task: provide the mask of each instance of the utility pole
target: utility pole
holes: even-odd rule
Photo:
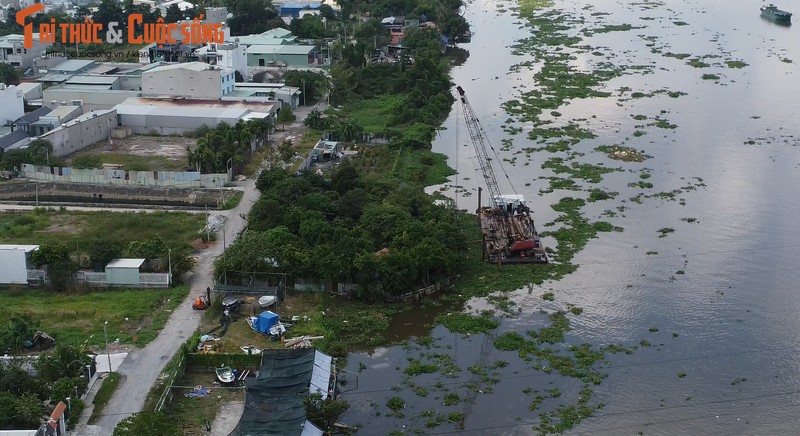
[[[171,285],[172,272],[171,265],[171,249],[168,249],[168,284]]]
[[[113,372],[112,371],[110,356],[110,352],[108,344],[108,336],[107,331],[108,321],[104,321],[104,333],[106,348],[108,361],[109,373]]]
[[[209,221],[209,216],[207,206],[207,204],[204,204],[205,208],[206,220],[206,226],[207,242],[210,242],[210,238]]]
[[[305,82],[305,79],[300,79],[302,80],[303,94],[302,92],[303,98],[303,105],[305,106],[307,105],[306,100]]]

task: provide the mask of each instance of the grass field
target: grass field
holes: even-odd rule
[[[79,345],[85,341],[90,348],[104,349],[104,322],[108,321],[108,335],[109,343],[119,339],[120,343],[143,346],[154,339],[173,311],[188,293],[189,289],[186,285],[170,289],[98,291],[81,295],[67,295],[50,291],[25,289],[0,291],[0,320],[7,320],[14,316],[26,316],[38,324],[40,329],[51,335],[60,343]]]
[[[183,436],[196,435],[205,435],[209,434],[204,429],[206,422],[211,423],[218,414],[220,407],[230,403],[244,401],[244,388],[227,388],[214,385],[216,379],[213,372],[201,373],[186,372],[175,381],[178,386],[193,386],[202,385],[211,391],[206,398],[191,398],[184,396],[192,390],[188,388],[173,388],[174,399],[165,411],[166,415],[177,422]]]
[[[100,241],[115,241],[124,246],[134,240],[144,240],[158,235],[167,243],[179,243],[188,244],[199,236],[199,231],[204,227],[205,215],[173,212],[133,213],[109,212],[76,212],[40,208],[28,213],[8,213],[0,214],[0,243],[13,244],[44,244],[64,243],[73,252],[85,252],[92,243]]]
[[[95,424],[102,415],[102,413],[105,407],[110,400],[118,385],[121,377],[119,372],[111,372],[103,379],[102,383],[93,400],[94,407],[91,415],[88,421],[89,424]]]

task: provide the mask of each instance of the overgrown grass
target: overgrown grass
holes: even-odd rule
[[[198,232],[204,227],[205,215],[176,212],[127,213],[113,212],[79,212],[39,208],[29,213],[9,214],[0,214],[0,243],[25,244],[37,244],[41,245],[63,243],[73,252],[86,252],[92,243],[102,241],[114,241],[124,246],[132,241],[148,239],[154,236],[158,236],[168,243],[187,244],[198,237]]]
[[[369,146],[361,151],[352,161],[356,168],[369,174],[373,174],[383,178],[393,179],[416,183],[428,186],[445,182],[447,178],[455,172],[448,166],[446,156],[426,150],[402,148],[398,149],[391,149],[386,146]]]
[[[237,207],[243,197],[243,191],[235,191],[233,195],[225,200],[224,204],[219,209],[224,210],[232,209]]]
[[[165,171],[186,171],[188,163],[186,159],[180,160],[174,160],[164,156],[142,156],[124,153],[111,152],[105,153],[94,153],[93,156],[95,156],[104,164],[120,165],[124,170],[133,171],[154,171],[158,170]],[[73,158],[83,155],[79,153],[71,157]]]
[[[188,436],[209,434],[205,430],[206,422],[211,423],[225,404],[244,401],[244,388],[226,388],[213,385],[215,378],[214,373],[199,373],[185,372],[176,379],[176,385],[185,386],[193,386],[202,385],[211,391],[206,398],[192,398],[184,396],[192,389],[182,388],[173,388],[174,399],[164,410],[165,415],[177,422],[183,435]]]
[[[91,415],[88,421],[89,424],[95,424],[100,417],[101,417],[105,407],[110,400],[118,385],[121,377],[120,373],[116,372],[111,372],[103,379],[101,387],[98,390],[93,400],[94,407]]]
[[[41,329],[55,338],[57,342],[78,346],[86,341],[88,347],[104,348],[104,322],[108,320],[108,338],[110,342],[118,340],[122,343],[144,346],[155,338],[168,319],[170,315],[188,293],[189,289],[186,285],[170,289],[153,289],[101,291],[88,293],[83,295],[69,295],[40,290],[30,290],[14,295],[7,291],[0,292],[0,319],[9,319],[13,316],[27,316],[40,325]]]

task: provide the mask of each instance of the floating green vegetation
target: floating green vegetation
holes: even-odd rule
[[[648,119],[646,115],[638,114],[632,116],[634,120],[640,121]]]
[[[467,334],[480,333],[488,333],[498,327],[499,323],[488,313],[483,313],[480,315],[473,315],[465,313],[448,313],[437,317],[436,321],[455,333]]]
[[[619,25],[605,25],[599,28],[595,29],[585,29],[581,32],[588,36],[595,34],[600,34],[612,32],[623,31],[628,31],[634,29],[641,29],[645,26],[633,26],[630,24],[621,24]]]
[[[660,330],[656,327],[652,327],[648,329],[649,332],[654,333],[658,332]]]
[[[552,192],[557,189],[566,190],[579,191],[582,189],[581,186],[577,185],[574,180],[565,178],[557,177],[546,177],[549,181],[549,189],[539,191],[542,193],[548,193]]]
[[[554,293],[552,292],[547,292],[543,294],[541,298],[546,301],[555,301]]]
[[[698,221],[697,218],[691,217],[684,217],[679,220],[689,223],[694,223]]]
[[[699,58],[692,58],[694,59],[690,59],[686,64],[695,68],[705,68],[710,66],[710,64],[704,62]]]
[[[628,184],[629,187],[644,189],[651,189],[655,186],[653,184],[649,182],[639,181],[637,182],[633,182]]]
[[[669,227],[665,227],[658,230],[659,236],[659,238],[663,238],[667,236],[669,234],[674,232],[675,231],[674,228]]]
[[[579,179],[584,180],[590,183],[599,183],[602,179],[604,174],[623,170],[620,168],[610,168],[599,165],[584,163],[573,162],[568,165],[565,164],[565,159],[558,157],[552,157],[542,164],[542,169],[549,169],[558,174],[567,174],[573,179]]]
[[[434,373],[438,371],[439,367],[434,364],[423,364],[418,360],[411,358],[409,360],[409,365],[404,371],[407,375],[414,376],[422,374],[430,373]]]
[[[522,17],[529,17],[535,12],[542,9],[550,7],[553,3],[552,0],[517,0],[519,15]]]
[[[561,263],[568,263],[577,252],[583,248],[589,240],[596,237],[598,232],[613,231],[621,231],[609,223],[602,221],[591,223],[580,214],[580,208],[586,204],[586,200],[570,197],[564,197],[551,207],[556,211],[563,213],[554,222],[545,224],[546,228],[557,223],[565,224],[562,228],[554,231],[543,232],[542,236],[553,235],[558,242],[558,249],[554,256]]]
[[[700,77],[704,80],[719,80],[720,78],[721,77],[715,74],[704,74]]]
[[[793,60],[789,58],[781,58],[781,62],[786,63],[793,63]]]
[[[644,135],[647,133],[641,130],[635,130],[632,135],[635,137],[639,137]]]
[[[746,381],[747,381],[747,379],[742,377],[741,377],[734,379],[734,381],[730,384],[733,385],[737,385],[742,383]]]
[[[589,197],[587,202],[593,202],[611,199],[615,198],[619,193],[617,192],[611,192],[605,191],[598,189],[591,189]]]
[[[750,65],[743,61],[733,60],[727,60],[729,61],[725,61],[725,63],[729,68],[738,69],[744,68],[745,67]]]
[[[651,157],[630,147],[615,145],[603,145],[595,148],[594,150],[599,152],[606,153],[610,159],[618,160],[628,162],[642,162]]]
[[[453,392],[449,392],[444,395],[443,401],[443,405],[448,406],[454,405],[459,403],[461,400],[458,394]]]
[[[673,21],[673,24],[677,26],[685,26],[689,24],[683,21]]]
[[[663,54],[664,57],[668,57],[675,58],[681,60],[688,58],[692,55],[691,54],[685,53],[674,53],[668,52]]]
[[[676,129],[678,126],[675,124],[670,123],[669,121],[664,119],[658,118],[657,117],[655,122],[650,125],[663,129]]]
[[[677,374],[678,377],[681,378],[685,378],[687,374],[683,371],[678,371]]]

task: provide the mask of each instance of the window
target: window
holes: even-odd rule
[[[259,66],[265,66],[265,60],[263,59],[259,59]]]

